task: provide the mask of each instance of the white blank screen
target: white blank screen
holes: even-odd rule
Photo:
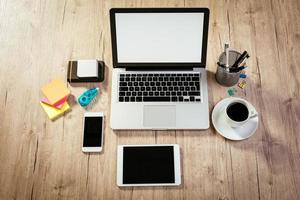
[[[117,49],[118,63],[146,63],[150,62],[155,63],[184,63],[201,62],[203,32],[204,13],[116,13],[116,33]]]

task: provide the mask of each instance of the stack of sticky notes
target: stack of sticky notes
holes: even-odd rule
[[[41,88],[42,91],[45,96],[45,97],[41,99],[40,103],[42,107],[45,111],[50,119],[53,120],[55,119],[70,109],[70,107],[67,101],[68,98],[70,94],[70,91],[66,86],[62,80],[58,79],[54,80],[52,80],[52,81]]]

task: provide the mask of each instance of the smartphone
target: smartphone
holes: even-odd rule
[[[82,151],[85,152],[100,152],[102,151],[103,143],[104,116],[102,112],[87,112],[84,114],[83,127],[84,132],[83,135],[83,142]]]

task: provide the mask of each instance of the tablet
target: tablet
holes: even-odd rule
[[[180,156],[180,149],[178,145],[174,144],[164,144],[162,145],[119,145],[117,152],[117,185],[120,186],[176,186],[181,184]]]

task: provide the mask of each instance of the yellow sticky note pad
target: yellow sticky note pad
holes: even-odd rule
[[[63,99],[66,97],[70,94],[70,90],[68,89],[62,80],[58,79],[54,80],[52,80],[52,81],[41,88],[42,91],[49,101],[50,103],[51,104],[55,106],[61,102],[59,101]]]
[[[47,114],[50,119],[53,120],[61,115],[65,112],[69,110],[70,108],[69,104],[66,101],[64,104],[60,109],[58,109],[47,104],[42,102],[40,102],[41,105],[44,110]]]

